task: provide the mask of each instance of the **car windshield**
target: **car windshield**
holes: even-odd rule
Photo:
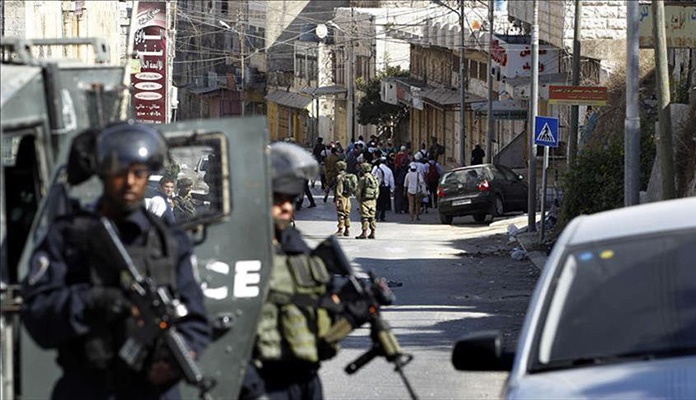
[[[541,370],[568,367],[576,365],[619,361],[628,357],[650,358],[696,353],[696,266],[693,260],[696,247],[696,231],[663,234],[658,236],[627,239],[605,244],[598,244],[575,249],[566,255],[562,270],[557,277],[553,294],[537,345],[538,353],[534,369]]]

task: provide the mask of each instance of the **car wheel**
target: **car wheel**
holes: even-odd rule
[[[503,215],[504,211],[504,207],[502,199],[499,195],[496,195],[492,204],[490,213],[492,218],[495,218],[500,216]]]
[[[485,221],[486,215],[487,214],[475,214],[474,213],[473,218],[476,222],[481,222]]]
[[[439,218],[441,223],[444,224],[451,224],[453,219],[453,217],[448,215],[439,214]]]

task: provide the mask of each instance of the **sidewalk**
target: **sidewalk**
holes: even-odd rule
[[[515,237],[517,241],[527,254],[529,258],[534,264],[538,268],[542,270],[547,259],[548,258],[545,252],[537,250],[533,250],[539,247],[539,232],[520,232]]]

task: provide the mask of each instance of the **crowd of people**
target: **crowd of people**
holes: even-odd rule
[[[296,204],[296,209],[301,210],[305,196],[310,202],[309,208],[317,206],[310,189],[319,185],[324,195],[322,201],[327,202],[332,194],[337,208],[338,230],[336,234],[347,236],[350,222],[346,215],[346,203],[350,211],[349,198],[342,193],[343,184],[337,192],[340,176],[353,174],[359,177],[363,182],[365,174],[371,174],[375,179],[378,188],[375,199],[365,198],[364,189],[355,194],[361,216],[362,233],[355,238],[374,238],[374,222],[386,222],[387,211],[392,211],[396,214],[408,214],[411,222],[419,220],[419,215],[437,207],[437,184],[444,171],[439,161],[444,155],[444,148],[435,137],[431,137],[429,147],[424,142],[416,151],[411,147],[411,143],[396,147],[391,140],[381,140],[373,135],[368,142],[361,135],[344,148],[339,141],[325,143],[322,137],[318,137],[312,149],[312,154],[321,167],[317,178],[308,182],[305,191]],[[366,204],[372,204],[374,199],[374,218],[371,216],[372,210]],[[367,183],[359,187],[366,187]]]

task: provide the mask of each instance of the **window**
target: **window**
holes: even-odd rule
[[[696,289],[696,271],[693,267],[693,250],[696,243],[695,231],[662,233],[659,237],[631,237],[603,243],[593,243],[582,248],[575,248],[565,256],[548,308],[539,341],[536,368],[562,368],[579,359],[619,360],[622,356],[650,355],[687,353],[696,347],[696,336],[692,334],[696,321],[696,298],[692,295]]]

